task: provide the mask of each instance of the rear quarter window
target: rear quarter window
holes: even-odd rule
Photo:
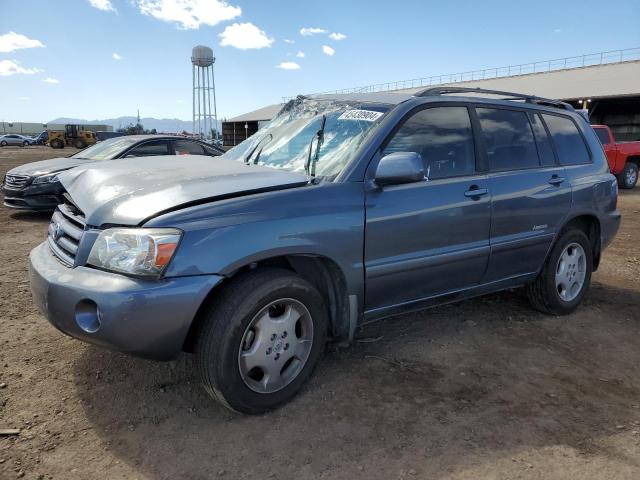
[[[573,120],[567,117],[554,115],[542,114],[544,120],[550,133],[561,165],[574,165],[590,163],[590,155],[583,138]]]

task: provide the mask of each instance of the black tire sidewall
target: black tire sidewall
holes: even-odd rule
[[[0,146],[4,147],[8,145],[9,144],[5,141],[1,141],[3,142],[0,142]]]
[[[212,358],[200,358],[199,361],[212,362],[210,371],[214,372],[215,377],[211,383],[216,385],[219,392],[232,409],[246,413],[262,413],[276,408],[291,399],[307,381],[325,348],[328,319],[327,309],[323,298],[312,285],[297,275],[287,273],[266,282],[252,292],[245,292],[241,301],[235,297],[226,299],[236,306],[233,315],[226,319],[213,319],[215,324],[207,336],[210,341],[214,335],[219,338],[217,350],[213,350]],[[248,325],[257,313],[269,303],[282,298],[291,298],[299,301],[308,309],[313,321],[314,335],[312,348],[306,363],[302,370],[294,380],[281,390],[270,394],[261,394],[250,389],[244,382],[239,372],[238,355],[241,341]],[[202,355],[201,350],[197,349],[195,354]]]
[[[545,294],[547,297],[547,301],[553,312],[561,315],[570,313],[575,310],[582,301],[589,288],[593,268],[592,247],[588,238],[585,233],[580,230],[570,230],[562,234],[554,246],[550,255],[544,271],[546,288]],[[585,252],[586,264],[586,272],[582,290],[576,298],[569,302],[562,300],[557,291],[555,284],[555,277],[557,264],[561,254],[569,243],[577,243],[581,245]]]

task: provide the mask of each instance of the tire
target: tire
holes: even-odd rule
[[[634,188],[638,180],[639,171],[638,166],[635,162],[627,161],[623,170],[617,177],[618,181],[619,187],[623,189],[630,189]]]
[[[3,142],[0,142],[0,147],[5,147],[9,144],[5,141],[1,141]]]
[[[328,310],[322,296],[312,284],[293,272],[279,269],[265,269],[244,274],[222,289],[218,298],[207,307],[195,339],[195,361],[203,386],[210,396],[231,410],[249,414],[263,413],[278,408],[297,394],[310,377],[325,347],[328,324]],[[302,314],[298,320],[286,312],[297,312]],[[294,319],[287,324],[287,319]]]
[[[74,147],[78,149],[82,149],[86,147],[85,143],[82,140],[78,139],[74,142]]]
[[[28,141],[24,141],[22,145],[24,147],[26,147],[30,145]]]
[[[534,308],[542,312],[554,315],[566,315],[572,313],[581,302],[589,288],[593,267],[592,245],[583,230],[571,229],[562,233],[552,249],[539,275],[532,283],[527,286],[527,292],[530,302]],[[565,260],[572,257],[562,257],[566,253],[570,255],[572,248],[576,257],[572,260]],[[579,289],[573,288],[575,281],[579,281],[582,276],[582,283]],[[583,255],[582,260],[577,259],[581,247]],[[561,256],[565,261],[564,270],[561,265]],[[558,278],[561,283],[557,283]]]
[[[54,139],[54,140],[50,142],[50,146],[55,149],[60,149],[64,148],[64,143],[62,140],[58,139]]]

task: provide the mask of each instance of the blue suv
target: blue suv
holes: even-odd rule
[[[388,93],[300,97],[289,102],[265,128],[212,163],[207,157],[149,157],[79,167],[60,175],[65,198],[52,217],[47,240],[30,254],[31,285],[35,302],[57,329],[87,342],[148,358],[169,359],[186,350],[192,352],[205,390],[229,408],[246,413],[266,412],[290,400],[309,378],[328,340],[350,342],[359,326],[387,316],[515,287],[525,287],[534,308],[554,316],[574,312],[587,292],[592,274],[620,225],[616,180],[609,172],[602,146],[589,124],[566,103],[531,96],[475,89],[433,88],[411,95]]]

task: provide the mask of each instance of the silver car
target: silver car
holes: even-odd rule
[[[34,144],[34,140],[33,138],[17,134],[8,134],[6,135],[0,136],[0,146],[3,147],[11,145],[16,146],[28,146]]]

